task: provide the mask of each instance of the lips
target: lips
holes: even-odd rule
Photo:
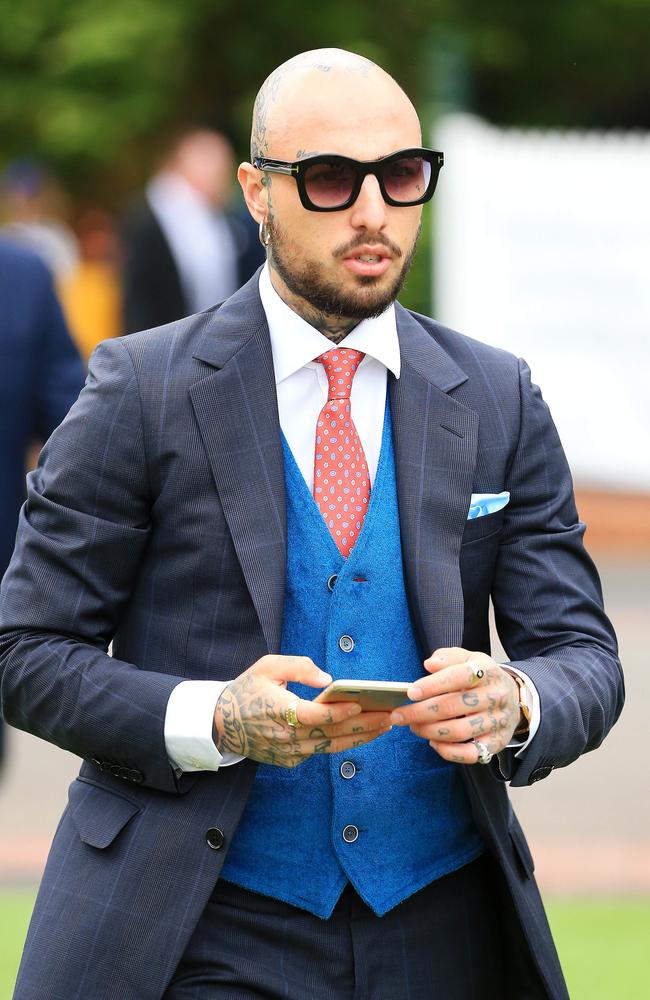
[[[343,261],[348,270],[360,277],[381,277],[390,267],[392,258],[390,252],[383,246],[364,245],[356,248],[345,256]]]

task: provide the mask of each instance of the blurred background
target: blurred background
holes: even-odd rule
[[[248,157],[249,115],[258,86],[275,65],[306,48],[337,45],[366,54],[398,78],[421,113],[425,143],[446,153],[435,200],[427,208],[420,251],[402,298],[404,304],[526,358],[550,405],[574,470],[579,510],[587,526],[586,542],[601,571],[606,604],[619,634],[629,693],[624,716],[602,749],[529,789],[513,791],[515,805],[531,842],[573,997],[647,997],[650,987],[642,961],[650,930],[650,789],[646,773],[650,687],[645,629],[650,610],[650,279],[650,100],[650,0],[552,0],[539,4],[494,0],[411,0],[403,4],[364,0],[310,6],[287,0],[254,9],[231,0],[112,0],[25,0],[19,5],[0,0],[0,240],[31,249],[50,272],[74,346],[84,364],[97,342],[204,308],[233,291],[260,264],[260,247],[235,186],[235,164]],[[36,884],[77,760],[13,729],[5,734],[5,760],[0,782],[0,917],[8,929],[0,941],[0,999],[9,996]],[[0,365],[6,361],[5,303],[0,300]],[[13,432],[15,408],[0,402],[3,431]],[[24,441],[27,466],[39,445],[39,428]]]

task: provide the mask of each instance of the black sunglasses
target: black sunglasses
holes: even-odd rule
[[[376,177],[385,203],[394,206],[412,206],[424,203],[433,196],[439,173],[444,161],[443,153],[424,148],[407,148],[375,160],[360,161],[336,154],[317,154],[292,162],[265,157],[255,157],[253,166],[263,171],[291,176],[296,180],[300,200],[306,210],[321,212],[339,211],[349,207],[356,201],[366,176],[371,173]]]

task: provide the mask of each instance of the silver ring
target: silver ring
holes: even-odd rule
[[[485,674],[485,670],[479,666],[471,660],[468,660],[467,663],[470,667],[472,672],[472,677],[469,684],[473,685],[483,678]]]
[[[298,700],[295,700],[284,708],[284,716],[288,726],[292,728],[298,728],[301,724],[297,716],[297,711]]]
[[[489,764],[494,755],[488,748],[486,744],[478,740],[474,739],[473,741],[478,753],[477,763],[484,765]]]

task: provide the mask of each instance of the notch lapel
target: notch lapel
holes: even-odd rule
[[[463,645],[464,605],[459,562],[460,547],[467,516],[477,452],[478,414],[448,394],[467,380],[467,376],[421,325],[399,305],[396,312],[401,359],[400,379],[391,378],[391,398],[401,532],[405,572],[415,622],[428,654],[438,647]]]
[[[280,652],[286,564],[286,521],[284,468],[271,347],[267,324],[254,278],[213,315],[210,329],[194,356],[218,369],[192,387],[190,394],[224,513],[250,594],[258,615],[269,652]]]

